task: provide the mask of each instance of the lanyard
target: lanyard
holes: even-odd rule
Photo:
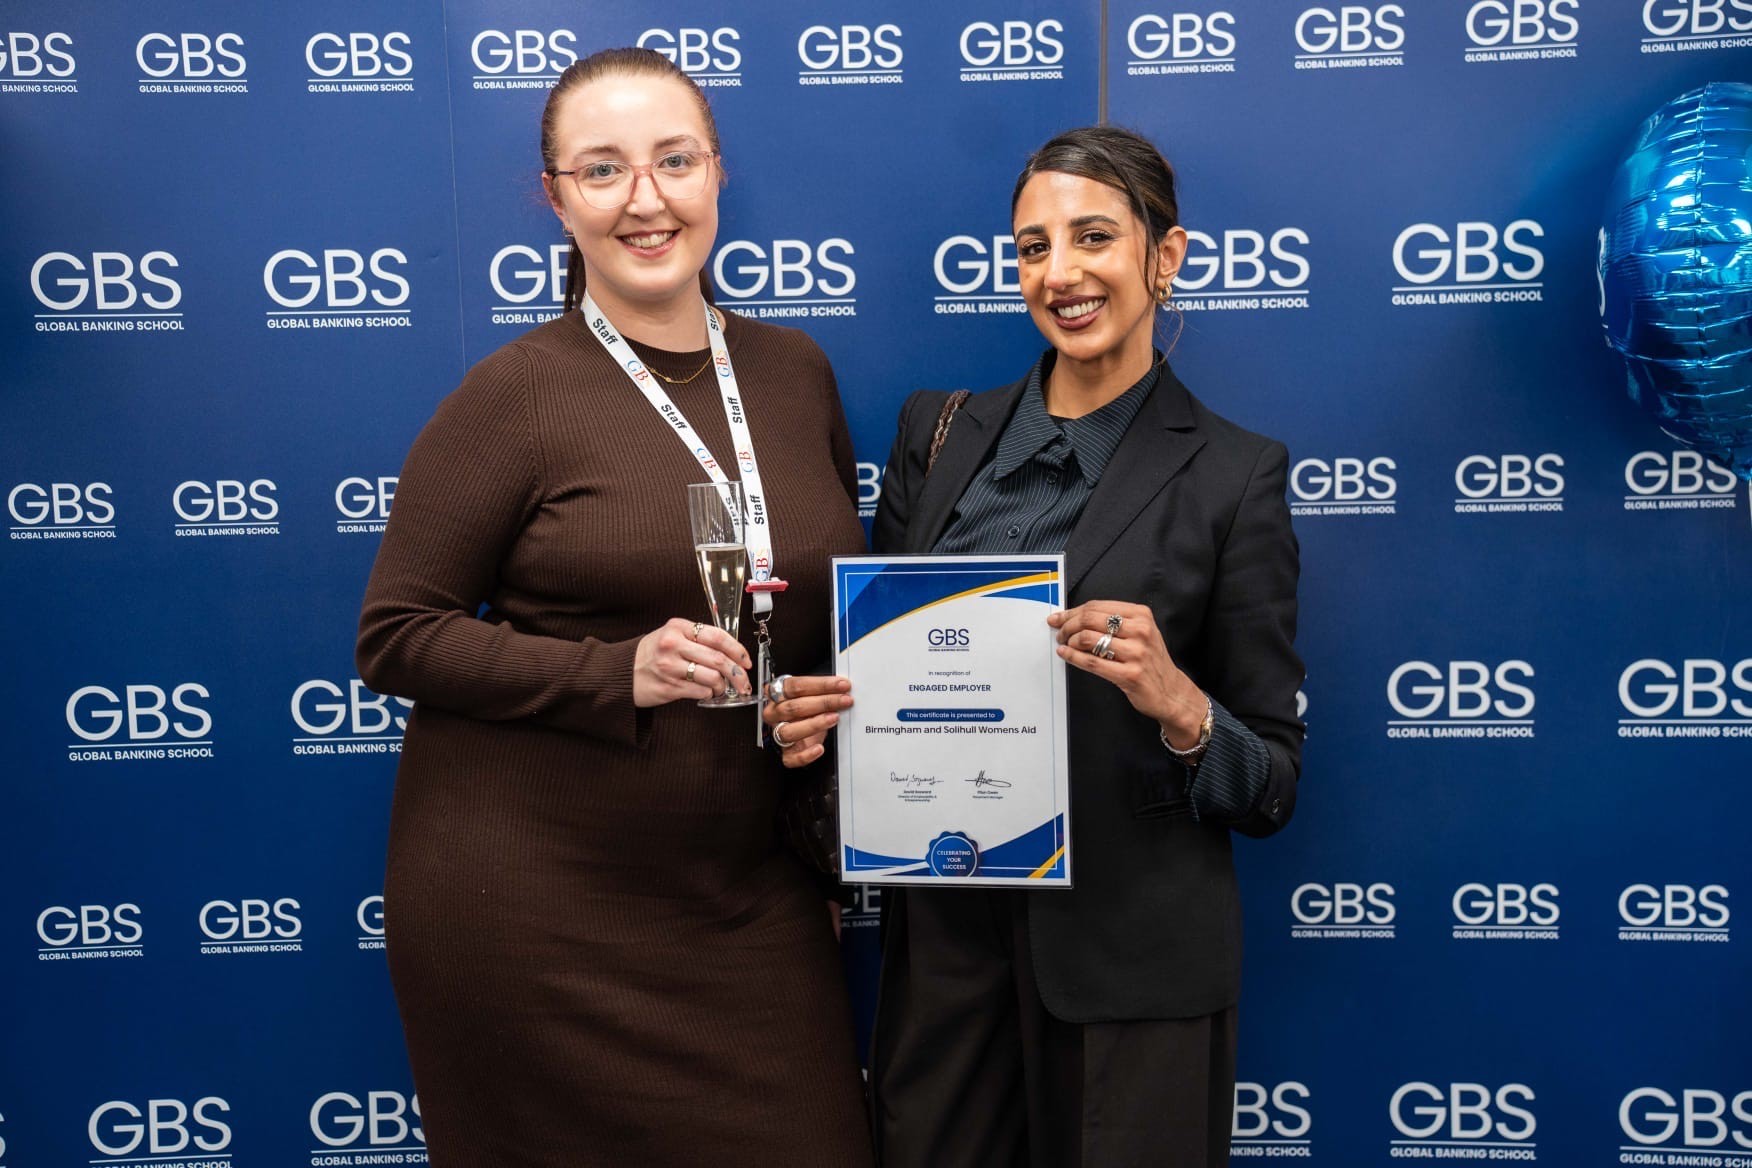
[[[773,576],[773,549],[768,511],[754,448],[735,375],[721,328],[709,305],[705,309],[713,365],[718,377],[723,406],[733,441],[747,505],[745,541],[752,579],[747,587],[756,617],[763,618],[773,610],[772,594],[785,589],[785,582]],[[586,290],[579,305],[592,333],[624,369],[655,410],[671,426],[714,483],[724,484],[730,481],[689,422],[649,370],[609,322]]]

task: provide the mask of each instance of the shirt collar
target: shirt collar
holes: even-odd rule
[[[1030,371],[1018,404],[998,444],[992,463],[993,480],[1007,476],[1040,453],[1059,443],[1068,444],[1076,459],[1077,467],[1087,486],[1095,486],[1137,412],[1158,381],[1164,363],[1159,352],[1146,374],[1115,400],[1077,419],[1055,419],[1046,410],[1043,385],[1057,352],[1049,349]],[[1062,464],[1063,455],[1048,460]]]

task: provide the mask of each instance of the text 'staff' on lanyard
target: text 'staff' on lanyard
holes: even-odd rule
[[[746,586],[757,622],[758,666],[756,685],[762,698],[770,675],[770,634],[766,623],[773,607],[772,595],[785,590],[788,584],[774,575],[774,555],[767,504],[752,439],[732,363],[722,331],[710,306],[704,306],[706,324],[725,415],[736,450],[736,458],[747,506],[745,544],[752,578]],[[670,425],[713,483],[726,484],[729,480],[700,437],[642,361],[608,321],[586,290],[579,305],[590,329],[665,422]],[[757,745],[765,740],[757,701]]]

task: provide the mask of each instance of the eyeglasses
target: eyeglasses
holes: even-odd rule
[[[641,174],[649,178],[662,198],[680,200],[694,198],[705,189],[716,153],[705,151],[671,151],[649,164],[637,165],[611,160],[594,161],[569,170],[549,169],[551,176],[572,176],[582,200],[592,207],[601,210],[615,210],[625,205],[631,198],[637,177]]]

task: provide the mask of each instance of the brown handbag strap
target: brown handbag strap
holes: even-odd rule
[[[930,473],[946,440],[955,413],[971,396],[971,391],[962,389],[951,393],[945,403],[936,424],[928,454],[926,476]]]

